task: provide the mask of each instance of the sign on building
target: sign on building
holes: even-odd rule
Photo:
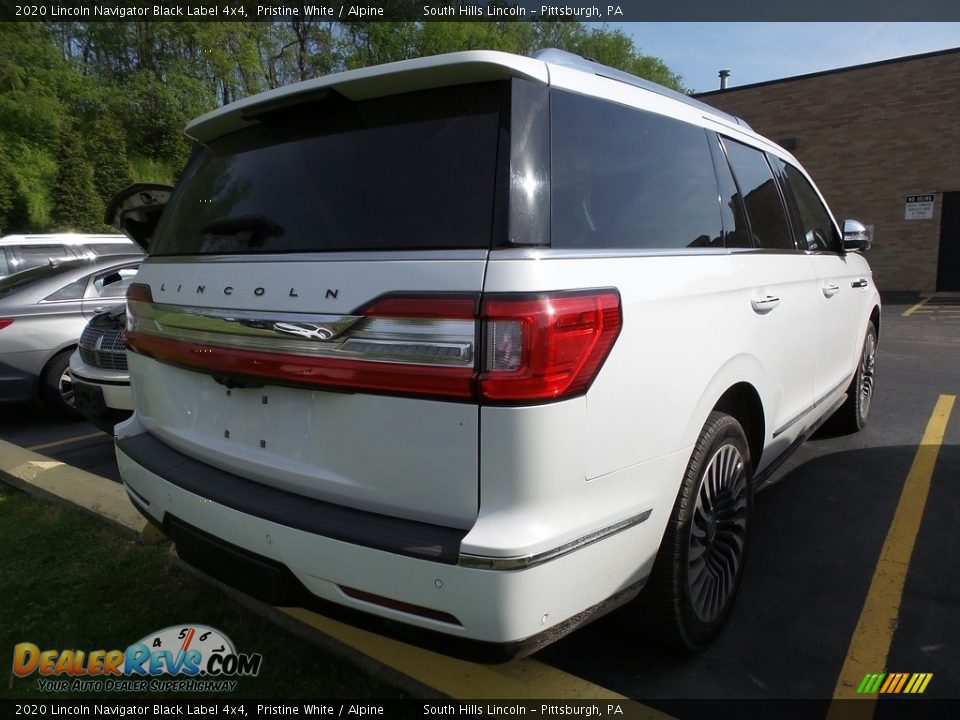
[[[906,196],[905,207],[905,220],[909,220],[932,219],[934,210],[934,194],[928,194],[926,195],[920,195]]]

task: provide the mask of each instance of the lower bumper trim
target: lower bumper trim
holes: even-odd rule
[[[467,531],[394,517],[334,504],[273,487],[244,478],[196,460],[168,446],[145,431],[138,435],[117,439],[116,444],[118,450],[147,471],[182,489],[245,514],[282,525],[341,541],[407,556],[452,565],[456,564],[461,542]]]
[[[650,517],[652,510],[648,509],[638,514],[587,534],[560,546],[534,554],[511,557],[498,557],[461,553],[458,564],[462,567],[491,570],[509,571],[526,569],[558,558],[604,539],[612,535],[630,528],[643,522]]]

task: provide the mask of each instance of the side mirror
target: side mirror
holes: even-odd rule
[[[855,251],[864,251],[870,249],[871,245],[870,233],[864,225],[857,220],[849,219],[844,220],[843,237],[843,246],[844,250]]]
[[[125,188],[112,197],[106,208],[104,221],[127,236],[148,253],[154,232],[173,187],[168,185],[149,183],[136,183]]]

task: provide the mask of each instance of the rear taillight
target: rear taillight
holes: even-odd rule
[[[14,322],[13,318],[0,318],[0,330],[1,330],[9,326]]]
[[[486,357],[484,368],[478,379],[479,395],[484,400],[497,403],[551,400],[583,393],[589,388],[617,338],[621,327],[620,298],[615,290],[567,294],[546,294],[533,297],[489,296],[484,299],[482,310],[485,331]]]
[[[390,294],[349,315],[337,316],[232,311],[153,304],[149,285],[132,284],[127,295],[127,343],[133,351],[169,363],[231,378],[251,378],[281,384],[510,404],[549,401],[586,392],[620,332],[621,320],[619,296],[615,290],[527,295],[488,295],[481,304],[479,295],[429,294]]]

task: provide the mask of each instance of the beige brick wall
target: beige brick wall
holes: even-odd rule
[[[881,290],[935,290],[943,192],[960,191],[960,49],[948,53],[908,58],[895,62],[837,71],[826,74],[701,95],[701,100],[745,119],[758,132],[772,139],[796,138],[793,153],[813,176],[839,221],[852,217],[874,227],[874,248],[867,254]],[[904,220],[904,204],[906,195],[935,194],[934,217],[929,220]]]

